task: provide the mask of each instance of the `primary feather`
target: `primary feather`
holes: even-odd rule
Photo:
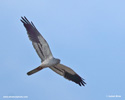
[[[29,38],[32,42],[33,46],[35,49],[38,55],[41,59],[42,62],[50,61],[52,63],[51,61],[60,62],[60,60],[59,59],[55,59],[52,54],[48,44],[46,41],[36,28],[34,24],[31,21],[30,23],[26,17],[20,17],[22,18],[21,21],[26,29],[27,31],[28,36]],[[62,64],[58,63],[53,63],[53,65],[51,66],[49,66],[49,68],[58,74],[69,80],[70,80],[81,86],[83,85],[84,87],[86,83],[85,83],[83,78],[82,78],[74,71],[70,68]],[[43,69],[44,68],[40,66],[32,70],[27,73],[29,75],[31,75]],[[52,58],[52,60],[47,60],[51,58]]]

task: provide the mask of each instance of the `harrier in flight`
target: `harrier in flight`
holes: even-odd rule
[[[85,83],[83,78],[82,78],[75,72],[70,68],[62,64],[60,64],[60,59],[54,58],[52,54],[48,44],[47,42],[36,28],[34,24],[31,21],[30,23],[26,17],[20,17],[22,18],[21,21],[26,29],[29,39],[32,41],[32,44],[36,51],[38,55],[41,59],[41,63],[42,61],[41,65],[34,69],[28,72],[27,75],[31,75],[43,69],[48,67],[55,72],[60,75],[67,79],[72,81],[81,86],[83,85],[84,87],[86,83]]]

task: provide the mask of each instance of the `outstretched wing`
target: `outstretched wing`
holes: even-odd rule
[[[35,49],[38,55],[41,59],[42,61],[46,59],[51,56],[52,56],[52,54],[50,50],[49,46],[46,41],[36,28],[33,23],[28,21],[28,19],[24,16],[25,17],[20,17],[22,18],[21,21],[26,29],[27,31],[27,35],[28,33],[29,38],[32,42],[33,46]]]
[[[84,87],[86,83],[85,83],[83,78],[82,78],[70,68],[64,65],[60,64],[57,65],[49,68],[51,69],[57,73],[58,74],[62,76],[65,76],[63,77],[74,82],[77,84],[79,84],[81,87],[83,85]]]

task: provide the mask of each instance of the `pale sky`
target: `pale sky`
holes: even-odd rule
[[[20,99],[23,100],[124,100],[125,98],[125,79],[124,81],[125,73],[125,0],[61,0],[20,0],[0,0],[0,37],[1,35],[0,44],[0,60],[1,64],[0,69],[0,100],[7,100],[2,96],[28,96],[28,99]],[[61,59],[61,63],[65,64],[74,70],[83,78],[87,84],[84,88],[74,83],[65,79],[49,69],[48,68],[30,76],[25,75],[27,72],[39,66],[41,62],[27,36],[26,31],[23,25],[20,21],[21,16],[25,16],[31,21],[32,21],[47,41],[50,47],[54,57]],[[116,97],[112,98],[106,97],[111,95],[120,95],[121,98]],[[19,100],[17,99],[8,99],[11,100]]]

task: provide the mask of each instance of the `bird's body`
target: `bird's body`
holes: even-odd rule
[[[27,31],[28,36],[29,38],[32,42],[33,46],[35,49],[38,55],[41,59],[42,63],[36,68],[32,70],[27,73],[29,75],[31,75],[47,67],[48,67],[55,72],[60,75],[67,79],[72,81],[80,85],[81,87],[81,85],[85,86],[86,83],[82,80],[85,80],[83,79],[75,72],[70,68],[62,64],[60,64],[60,59],[54,58],[49,47],[48,43],[46,41],[36,28],[34,24],[31,21],[30,23],[26,17],[20,17],[22,18],[21,21],[26,29]]]
[[[56,65],[60,63],[60,60],[52,57],[51,57],[49,58],[48,58],[42,62],[40,66],[44,68],[47,67],[55,66]]]

